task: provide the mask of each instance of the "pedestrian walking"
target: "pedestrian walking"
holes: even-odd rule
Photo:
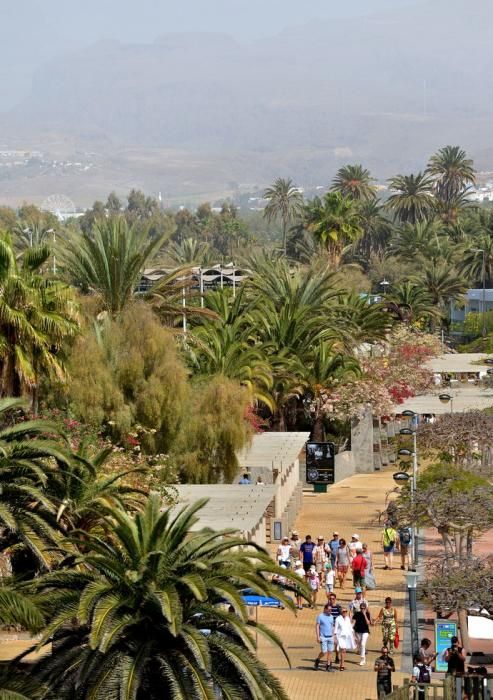
[[[392,569],[393,557],[394,550],[398,539],[398,534],[388,521],[382,531],[382,545],[383,547],[385,564],[384,569]]]
[[[316,545],[313,543],[310,535],[306,535],[305,540],[301,545],[299,550],[300,552],[300,558],[303,564],[304,569],[307,574],[313,563],[313,551]]]
[[[348,651],[354,650],[356,647],[353,628],[347,609],[343,608],[340,616],[337,617],[334,631],[339,653],[340,671],[346,670],[344,665],[346,653]]]
[[[330,594],[334,592],[335,576],[335,572],[329,559],[325,564],[324,570],[325,584],[327,599],[329,599]]]
[[[299,577],[304,581],[306,580],[306,576],[301,560],[297,559],[294,563],[293,573]],[[296,605],[297,609],[302,610],[303,608],[303,598],[301,594],[301,588],[299,584],[295,584],[295,593]]]
[[[331,608],[331,612],[335,626],[337,619],[342,613],[342,607],[337,601],[337,597],[335,593],[331,593],[329,596],[329,603]],[[338,654],[338,650],[337,641],[336,639],[335,648],[335,663],[338,663],[339,659]]]
[[[298,531],[294,530],[291,532],[290,542],[293,552],[293,556],[295,556],[299,559],[299,551],[301,543]]]
[[[429,665],[424,663],[419,654],[414,656],[413,662],[412,681],[415,681],[419,686],[417,696],[417,700],[426,700],[426,690],[425,686],[431,684],[431,675],[432,671]]]
[[[288,537],[286,536],[282,538],[281,543],[278,548],[277,553],[277,558],[279,565],[284,566],[287,568],[291,568],[292,551],[290,542]]]
[[[399,543],[399,548],[400,552],[401,564],[400,568],[403,570],[409,570],[412,560],[410,555],[412,542],[412,532],[410,527],[402,527],[398,529]]]
[[[356,555],[358,547],[359,548],[361,548],[361,545],[358,534],[353,534],[351,538],[351,541],[348,546],[349,547],[350,559],[351,561]]]
[[[317,543],[313,551],[313,562],[320,579],[322,586],[324,582],[324,567],[329,557],[329,553],[330,551],[325,543],[324,537],[320,534],[317,539]]]
[[[362,546],[356,549],[356,553],[351,562],[352,573],[353,577],[353,586],[361,588],[363,591],[363,593],[366,586],[365,575],[367,564],[367,562],[362,553]]]
[[[364,593],[361,587],[355,587],[355,597],[349,605],[349,609],[353,618],[355,613],[359,611],[362,604],[366,604],[365,605],[369,611],[368,605],[368,601],[364,597]]]
[[[367,563],[365,574],[365,578],[366,588],[372,590],[376,589],[376,581],[374,572],[373,559],[372,554],[367,544],[363,542],[362,549],[362,555],[365,559]]]
[[[310,590],[310,603],[312,608],[316,608],[318,592],[320,588],[320,579],[318,574],[314,565],[312,565],[306,576],[308,585]]]
[[[334,622],[330,606],[327,602],[324,607],[323,612],[318,615],[316,619],[316,633],[317,641],[320,645],[320,652],[314,663],[315,670],[318,670],[322,658],[326,655],[326,671],[333,671],[332,664],[332,653],[334,649]]]
[[[353,626],[356,642],[357,652],[360,656],[360,660],[359,665],[363,667],[366,663],[366,647],[368,638],[370,633],[371,617],[366,601],[361,601],[358,609],[353,614]]]
[[[332,568],[335,569],[336,567],[336,559],[337,551],[339,547],[339,533],[334,530],[332,538],[329,542],[330,553],[331,559]]]
[[[247,485],[251,484],[250,476],[248,473],[244,473],[240,479],[238,483],[243,485]]]
[[[376,659],[374,669],[377,674],[377,696],[379,700],[382,700],[387,695],[392,692],[392,674],[395,670],[394,660],[389,655],[389,649],[384,645],[381,650],[381,656]]]
[[[339,546],[337,550],[336,559],[336,563],[337,577],[341,589],[343,588],[346,576],[348,571],[350,558],[349,549],[344,538],[339,539]]]
[[[390,655],[393,652],[395,639],[397,630],[397,614],[395,609],[392,605],[392,599],[388,596],[385,600],[385,604],[374,621],[374,623],[381,621],[382,627],[382,632],[383,644],[387,649]]]

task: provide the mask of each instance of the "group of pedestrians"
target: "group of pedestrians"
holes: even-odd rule
[[[305,539],[302,543],[297,531],[293,531],[290,538],[284,537],[277,551],[277,559],[279,564],[286,568],[292,568],[301,576],[305,577],[312,594],[310,603],[312,607],[316,606],[318,593],[321,588],[325,588],[327,598],[333,591],[338,581],[340,589],[344,588],[348,573],[351,569],[353,586],[360,586],[364,591],[367,587],[375,588],[375,584],[372,555],[366,543],[361,542],[358,534],[353,534],[349,543],[336,532],[333,532],[331,539],[327,540],[320,534],[314,542],[310,535],[306,535]],[[297,605],[301,605],[298,600]]]

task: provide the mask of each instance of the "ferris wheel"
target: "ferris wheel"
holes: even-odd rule
[[[76,208],[74,202],[67,196],[60,194],[53,194],[46,198],[41,205],[41,209],[51,213],[57,217],[60,221],[64,221],[76,214]]]

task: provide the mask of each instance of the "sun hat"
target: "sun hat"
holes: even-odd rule
[[[313,565],[312,564],[309,571],[311,572],[315,572],[316,574],[316,567]]]
[[[353,538],[358,540],[359,539],[359,535],[357,534],[353,534],[352,537]]]
[[[294,566],[302,566],[302,564],[301,560],[297,560],[294,562]]]
[[[356,594],[358,593],[362,593],[362,588],[358,586],[358,587],[355,588],[355,592]]]
[[[323,535],[319,535],[317,538],[317,540],[323,540],[324,538],[324,536]]]
[[[333,534],[334,535],[338,536],[340,534],[336,531],[334,531]]]
[[[293,535],[297,535],[299,534],[297,530],[292,530],[292,537]]]

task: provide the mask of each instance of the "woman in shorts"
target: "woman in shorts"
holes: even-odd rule
[[[336,558],[336,564],[337,578],[339,582],[341,590],[344,586],[344,582],[348,571],[350,558],[349,549],[344,538],[339,539],[339,547],[337,551]]]

